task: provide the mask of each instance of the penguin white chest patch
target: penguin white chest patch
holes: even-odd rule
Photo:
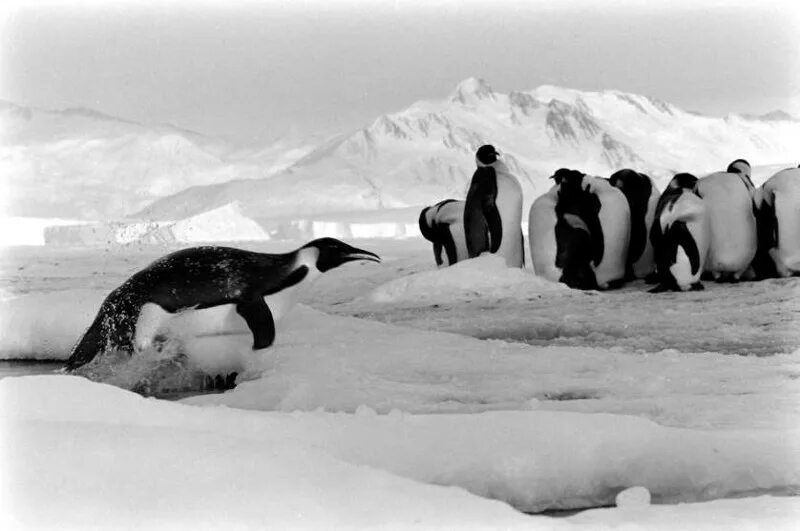
[[[308,271],[304,278],[298,283],[283,289],[275,293],[265,296],[264,300],[269,308],[275,322],[283,318],[304,294],[321,274],[316,265],[318,250],[311,248],[306,248],[300,252],[294,265],[293,270],[305,266]]]

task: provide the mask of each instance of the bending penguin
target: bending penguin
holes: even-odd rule
[[[483,145],[476,152],[477,169],[472,178],[466,198],[464,210],[464,227],[468,256],[472,258],[486,252],[503,256],[508,267],[524,267],[524,245],[521,227],[522,205],[522,190],[520,184],[502,161],[498,159],[498,153],[492,145]]]
[[[695,190],[698,179],[693,175],[686,173],[679,173],[674,176],[659,199],[655,212],[655,219],[650,232],[650,240],[654,249],[654,253],[658,283],[650,292],[699,290],[704,289],[699,279],[703,273],[710,244],[710,227],[705,203]]]
[[[630,235],[630,210],[623,193],[604,179],[588,176],[578,171],[561,168],[552,176],[558,187],[558,197],[555,207],[556,266],[562,270],[562,282],[579,289],[606,289],[620,286],[625,280],[626,261]],[[532,243],[532,253],[536,252]]]
[[[425,208],[421,212],[419,218],[419,228],[424,238],[432,242],[434,256],[437,266],[449,266],[468,258],[464,228],[464,202],[453,199],[447,199],[436,204]]]
[[[709,252],[705,268],[713,279],[719,281],[737,281],[747,273],[755,256],[757,247],[756,206],[752,186],[749,177],[742,173],[716,172],[699,179],[696,186],[699,196],[703,198],[708,212],[711,238]]]
[[[753,264],[756,275],[761,278],[776,277],[784,277],[800,275],[800,167],[781,170],[766,181],[759,190],[760,204],[757,215],[758,249]]]
[[[252,335],[252,350],[268,348],[275,339],[275,323],[288,313],[303,289],[307,287],[320,275],[347,262],[364,260],[379,262],[380,258],[371,252],[356,248],[332,238],[323,238],[312,241],[293,252],[282,254],[267,254],[226,247],[207,246],[184,249],[162,257],[135,274],[106,297],[92,323],[74,348],[65,366],[65,370],[72,371],[90,362],[97,356],[106,352],[121,351],[132,355],[154,346],[160,338],[174,330],[192,336],[237,333],[246,325]]]
[[[655,217],[655,212],[660,193],[649,176],[630,169],[623,169],[616,172],[608,178],[611,185],[621,190],[627,199],[630,210],[631,222],[631,232],[626,269],[626,278],[646,278],[654,273],[655,265],[652,245],[648,236]]]

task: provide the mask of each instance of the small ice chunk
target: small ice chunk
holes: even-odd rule
[[[363,404],[360,404],[355,411],[355,416],[366,417],[371,417],[377,415],[376,411],[368,406]]]
[[[624,490],[617,494],[615,501],[616,506],[622,508],[644,507],[650,505],[651,499],[651,494],[647,488],[640,486],[635,486]]]

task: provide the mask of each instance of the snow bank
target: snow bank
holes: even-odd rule
[[[12,524],[37,527],[177,525],[181,527],[255,525],[281,528],[406,526],[462,528],[509,527],[553,528],[642,521],[664,525],[673,516],[703,528],[716,513],[759,524],[762,513],[779,528],[788,526],[800,512],[800,500],[769,498],[711,505],[656,508],[645,505],[588,513],[564,521],[525,516],[487,498],[499,499],[525,511],[612,503],[619,492],[630,486],[645,486],[659,503],[768,492],[790,492],[800,485],[798,432],[711,432],[665,428],[633,417],[542,412],[496,412],[467,415],[413,415],[395,411],[388,415],[315,413],[262,413],[220,408],[198,408],[139,397],[129,392],[69,376],[35,376],[0,380],[0,404],[5,432],[3,517]]]
[[[324,237],[332,237],[345,240],[354,239],[401,239],[421,236],[417,223],[408,223],[402,220],[398,221],[357,222],[342,220],[328,220],[324,219],[307,219],[293,220],[280,223],[270,230],[270,236],[274,239],[288,239],[309,240]]]
[[[36,293],[0,300],[0,359],[27,359],[56,360],[67,359],[73,346],[92,321],[108,291],[91,289],[77,289],[46,293]]]
[[[16,217],[0,217],[0,247],[36,245],[36,246],[45,245],[45,234],[48,227],[63,227],[76,225],[84,223],[80,221],[60,219],[56,218],[38,218]]]
[[[460,262],[450,267],[416,273],[390,281],[374,289],[368,298],[373,302],[386,303],[394,303],[404,301],[449,301],[477,297],[495,297],[526,298],[539,296],[543,293],[561,293],[567,295],[580,296],[580,292],[572,291],[563,284],[555,283],[535,275],[529,270],[508,268],[502,258],[492,254],[485,254],[476,258]]]

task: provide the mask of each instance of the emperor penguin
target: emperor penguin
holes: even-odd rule
[[[757,215],[758,249],[753,265],[757,276],[761,278],[774,277],[784,277],[800,275],[800,167],[781,170],[764,182],[759,191],[760,203]]]
[[[432,206],[428,206],[421,211],[419,218],[419,228],[424,238],[432,242],[434,257],[437,266],[449,266],[468,258],[464,228],[464,208],[465,202],[453,199],[446,199]]]
[[[228,247],[210,246],[187,248],[164,256],[133,275],[105,298],[94,320],[73,349],[64,370],[72,371],[90,362],[101,353],[116,351],[134,355],[153,346],[159,337],[174,331],[196,336],[235,333],[246,326],[252,335],[252,349],[257,350],[269,347],[275,339],[275,324],[287,314],[304,290],[323,273],[351,261],[381,261],[377,255],[332,238],[314,240],[292,252],[281,254],[269,254]]]
[[[648,175],[629,169],[622,169],[612,174],[608,179],[611,185],[621,190],[626,198],[630,209],[631,223],[631,233],[626,266],[626,278],[645,278],[653,274],[655,270],[655,265],[652,245],[648,236],[655,217],[655,212],[660,193],[652,180]]]
[[[486,252],[503,256],[508,267],[516,267],[520,268],[524,266],[524,244],[521,226],[522,208],[522,191],[520,183],[510,172],[492,145],[483,145],[476,151],[476,160],[477,168],[473,175],[465,201],[464,214],[464,227],[468,256],[472,258]]]
[[[655,220],[650,231],[650,240],[654,249],[654,253],[658,283],[650,292],[699,290],[704,289],[699,279],[703,273],[710,245],[710,225],[705,203],[695,190],[698,178],[688,173],[680,173],[675,175],[659,198],[655,212]]]
[[[558,221],[556,226],[557,264],[561,264],[565,284],[582,289],[607,289],[617,287],[625,281],[627,255],[630,237],[630,209],[623,193],[603,178],[588,176],[578,171],[561,168],[552,177],[559,187],[556,214]],[[595,286],[587,287],[593,274]],[[587,260],[591,275],[585,270]],[[576,274],[578,281],[569,279]]]
[[[562,268],[557,265],[557,257],[558,245],[556,235],[556,227],[558,220],[556,213],[559,187],[555,185],[534,200],[529,211],[529,243],[531,260],[533,264],[534,274],[555,282],[559,282],[563,274]],[[569,238],[566,234],[563,238]]]
[[[710,227],[710,247],[705,269],[715,281],[739,281],[749,270],[757,249],[756,207],[751,183],[739,173],[716,172],[699,179],[696,186],[697,193],[703,199],[707,209]]]
[[[736,159],[730,163],[726,169],[726,172],[738,175],[747,188],[751,195],[755,192],[755,187],[752,182],[752,171],[750,163],[745,159],[739,158],[741,159]]]

